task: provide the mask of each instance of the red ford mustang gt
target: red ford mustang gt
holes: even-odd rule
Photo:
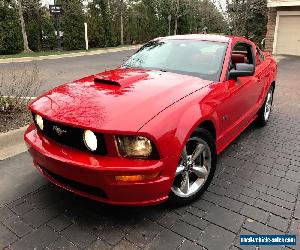
[[[29,107],[33,115],[34,122],[25,133],[25,140],[35,165],[40,172],[56,185],[75,193],[98,201],[120,205],[153,205],[169,199],[173,202],[183,204],[197,199],[207,188],[215,172],[217,156],[228,145],[253,121],[262,126],[266,124],[270,115],[277,70],[276,61],[267,53],[261,52],[252,42],[244,38],[228,36],[208,35],[185,35],[154,39],[146,44],[119,68],[94,75],[60,86],[46,93],[32,102]]]

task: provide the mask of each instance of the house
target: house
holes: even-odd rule
[[[265,49],[275,54],[296,55],[300,56],[300,0],[268,0],[268,9],[269,7],[268,19],[267,32],[265,42]]]

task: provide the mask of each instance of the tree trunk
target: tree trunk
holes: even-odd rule
[[[123,0],[120,0],[120,40],[121,38],[120,42],[122,46],[124,43],[124,30],[123,15]]]
[[[178,25],[178,21],[179,11],[180,5],[179,7],[180,3],[180,0],[176,0],[175,7],[175,20],[174,31],[174,35],[177,35]]]
[[[112,37],[112,31],[111,18],[111,14],[108,14],[111,6],[110,7],[110,2],[109,2],[102,0],[98,2],[100,3],[99,4],[102,18],[103,18],[103,23],[105,43],[105,47],[112,46],[113,46]]]
[[[176,15],[175,20],[174,31],[174,35],[177,35],[178,23],[178,19]]]
[[[23,10],[21,0],[18,0],[17,3],[18,10],[19,16],[21,27],[23,39],[23,44],[24,52],[27,53],[32,52],[29,48],[27,35],[25,27],[25,24],[23,14]]]
[[[43,46],[42,47],[43,35],[42,27],[41,14],[42,16],[40,9],[37,10],[38,20],[39,35],[39,39],[38,50],[41,51],[41,50]]]
[[[171,36],[171,15],[169,15],[168,18],[168,35]]]

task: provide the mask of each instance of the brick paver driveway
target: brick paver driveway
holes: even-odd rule
[[[152,249],[239,249],[239,234],[273,234],[296,233],[300,217],[300,199],[299,195],[300,163],[300,58],[289,57],[281,60],[273,113],[269,125],[261,130],[251,126],[220,156],[216,175],[209,189],[200,200],[186,207],[174,208],[164,205],[146,208],[121,208],[102,205],[73,195],[48,184],[31,166],[30,158],[27,153],[15,157],[0,163],[0,234],[0,248],[7,247],[13,249],[55,249],[59,248],[72,249],[137,249],[141,248]],[[269,247],[269,249],[284,249],[279,247]]]

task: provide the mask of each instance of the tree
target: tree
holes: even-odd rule
[[[191,7],[192,9],[191,0],[167,0],[165,1],[157,0],[158,9],[161,14],[164,18],[168,20],[168,17],[171,16],[171,19],[174,20],[174,34],[175,36],[178,32],[178,27],[180,19],[184,18],[190,11]]]
[[[223,15],[217,7],[209,0],[179,0],[169,0],[165,1],[157,0],[158,4],[158,9],[163,20],[168,21],[168,16],[171,15],[174,22],[174,34],[197,33],[202,33],[202,30],[206,29],[210,32],[219,33],[225,33],[228,29],[228,25]]]
[[[264,37],[266,32],[267,16],[267,0],[231,0],[227,5],[227,10],[232,31],[233,35],[244,36],[250,39],[259,44]]]
[[[175,11],[174,18],[175,22],[174,27],[174,35],[178,34],[177,33],[178,25],[179,12],[180,8],[180,0],[176,0],[174,4],[175,8],[174,7]]]
[[[123,19],[124,5],[124,1],[122,0],[120,0],[120,42],[122,46],[124,43],[124,23]]]
[[[98,47],[105,47],[104,28],[102,24],[102,17],[100,13],[99,5],[98,5],[93,2],[89,2],[87,6],[87,18],[88,30],[89,42],[89,46],[93,48]]]
[[[194,1],[190,4],[192,4],[192,14],[188,15],[190,19],[188,23],[189,23],[190,31],[192,33],[202,33],[205,29],[209,33],[227,33],[228,29],[228,25],[223,15],[220,11],[211,1],[207,0],[202,0],[204,1]]]
[[[61,22],[62,22],[61,26],[63,33],[63,46],[68,50],[84,49],[85,47],[84,26],[85,18],[83,10],[83,4],[81,0],[62,0],[61,2],[64,13],[61,18]]]
[[[127,8],[127,16],[125,24],[126,24],[126,39],[132,43],[141,43],[149,40],[159,36],[166,35],[168,31],[168,25],[167,27],[168,22],[161,15],[157,1],[158,0],[143,0],[141,1],[129,1]],[[166,23],[166,25],[163,24]]]
[[[102,17],[102,23],[104,27],[104,33],[105,47],[111,46],[113,45],[112,32],[111,12],[111,10],[110,5],[111,7],[111,5],[110,1],[106,0],[94,0],[94,2],[98,3],[100,8],[100,13]]]
[[[170,28],[175,34],[196,33],[200,33],[205,29],[209,32],[224,33],[228,30],[228,26],[224,16],[212,1],[218,0],[88,0],[56,0],[56,4],[61,4],[64,12],[60,19],[61,26],[60,31],[63,31],[63,47],[68,50],[83,49],[85,45],[84,32],[84,22],[88,22],[88,28],[89,44],[91,48],[96,47],[103,47],[114,46],[122,44],[128,44],[143,43],[156,37],[168,35]],[[53,49],[55,41],[54,24],[54,18],[49,13],[49,8],[41,6],[41,0],[0,0],[10,4],[6,11],[14,12],[9,19],[6,16],[5,22],[0,23],[0,28],[8,33],[7,28],[10,27],[10,33],[19,34],[23,43],[23,50],[31,49],[35,51],[43,49]],[[263,34],[262,26],[255,26],[255,28],[247,28],[256,34]],[[0,30],[0,45],[9,36]],[[264,18],[263,12],[259,17],[259,11],[252,6],[253,12],[256,18]],[[20,51],[16,43],[15,49],[9,48],[8,51]],[[230,20],[232,24],[238,18],[233,15]],[[263,0],[244,0],[249,1],[263,2]],[[250,20],[246,25],[252,25]],[[243,1],[241,0],[229,0],[232,1]],[[236,26],[236,30],[240,29]]]
[[[89,37],[90,45],[96,47],[103,47],[114,46],[120,44],[120,22],[119,22],[116,14],[120,12],[120,0],[95,0],[88,3],[87,8],[87,20],[89,28]]]
[[[0,3],[0,54],[13,54],[18,53],[22,50],[23,46],[22,33],[17,9],[16,8],[15,3],[7,0],[2,0]]]
[[[37,51],[41,49],[42,39],[42,32],[41,25],[42,13],[44,10],[41,5],[41,4],[40,0],[22,0],[23,14],[26,30],[28,38],[28,43],[30,50]]]
[[[41,18],[41,30],[42,36],[41,45],[41,49],[46,50],[51,50],[55,48],[56,40],[55,34],[54,31],[55,29],[53,21],[51,17],[48,16],[50,15],[43,15]]]
[[[23,14],[22,0],[21,2],[21,0],[17,0],[17,5],[16,3],[18,10],[18,11],[20,22],[22,32],[23,40],[23,48],[25,53],[29,53],[32,51],[29,48],[27,35],[25,25]]]

